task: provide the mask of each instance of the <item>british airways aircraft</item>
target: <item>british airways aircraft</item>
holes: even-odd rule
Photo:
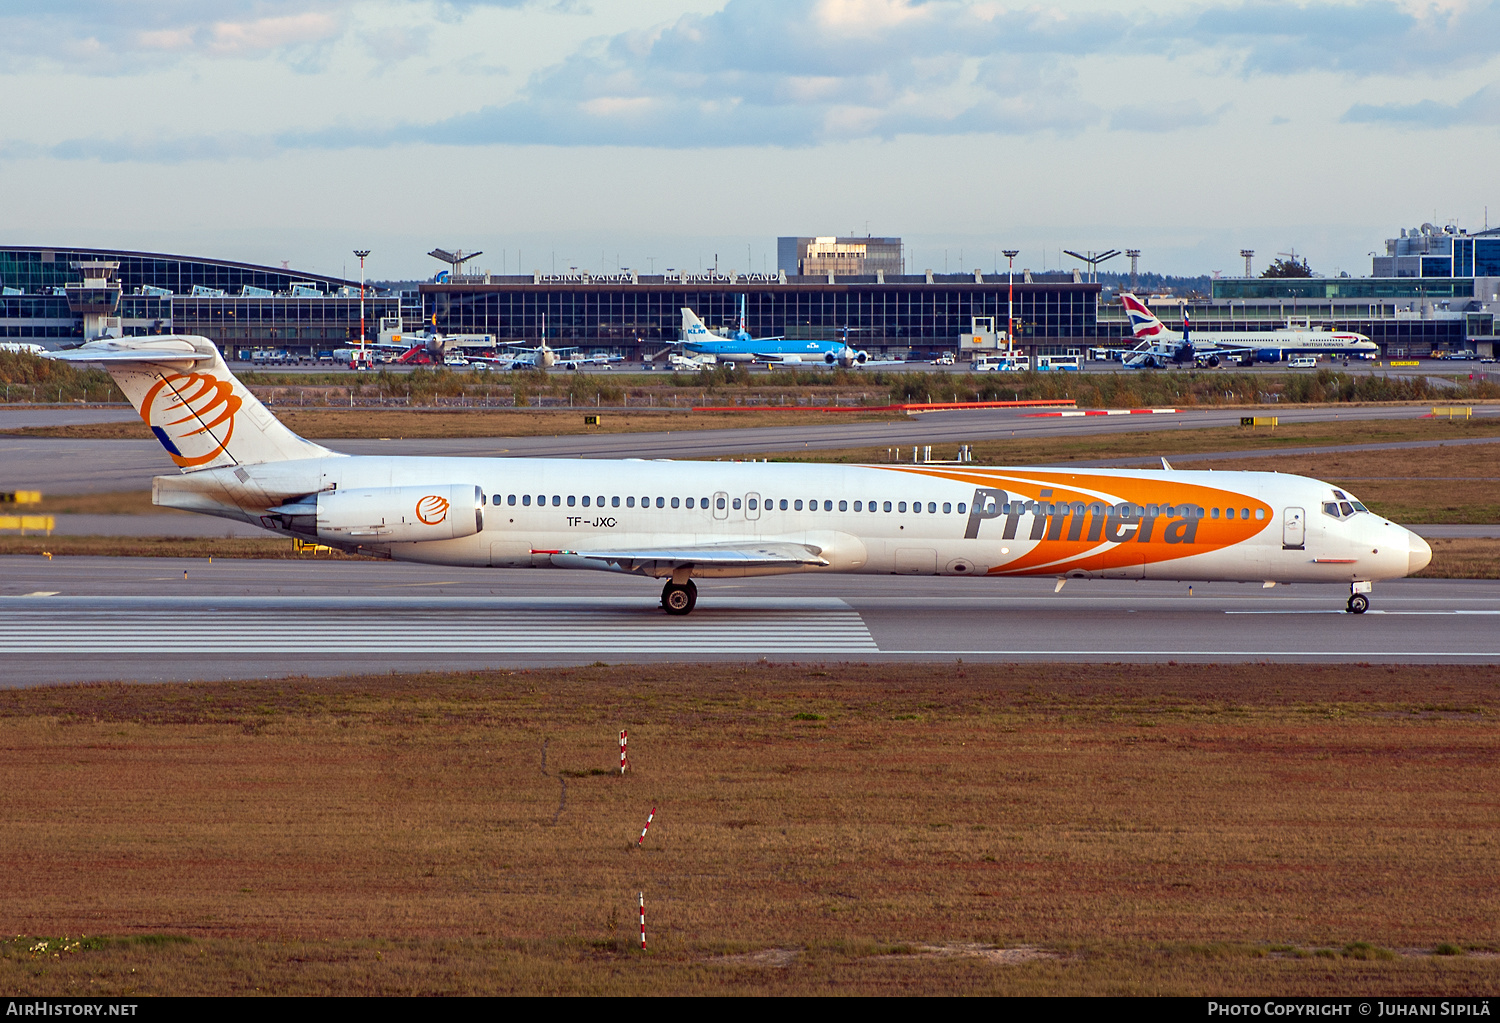
[[[1289,354],[1304,353],[1376,357],[1380,347],[1365,335],[1350,331],[1332,331],[1291,328],[1248,332],[1190,331],[1185,318],[1183,333],[1170,330],[1134,294],[1122,293],[1120,298],[1131,323],[1133,335],[1139,342],[1136,348],[1123,354],[1121,360],[1125,366],[1140,368],[1163,367],[1170,363],[1201,363],[1217,367],[1221,360],[1277,362]]]
[[[1059,588],[1071,578],[1340,583],[1348,588],[1348,612],[1367,611],[1373,582],[1417,573],[1429,563],[1432,549],[1421,537],[1367,509],[1355,496],[1318,479],[1262,472],[1101,469],[874,464],[864,465],[449,457],[348,456],[299,437],[283,424],[231,373],[213,342],[198,335],[105,339],[43,357],[104,365],[180,471],[153,479],[154,504],[228,518],[371,557],[451,566],[603,570],[663,581],[660,605],[668,614],[688,615],[697,603],[696,578],[812,573],[1054,578]]]

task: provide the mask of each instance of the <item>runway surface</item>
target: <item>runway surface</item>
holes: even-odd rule
[[[669,618],[657,606],[659,582],[600,573],[432,568],[391,563],[0,557],[0,683],[8,687],[107,679],[173,680],[494,668],[555,664],[753,660],[1205,662],[1500,663],[1500,581],[1405,580],[1377,585],[1370,614],[1343,614],[1344,590],[1335,586],[1195,585],[1163,583],[1071,581],[1057,594],[1051,580],[953,580],[923,577],[801,576],[701,581],[698,609],[686,619]]]
[[[407,440],[329,440],[327,446],[351,454],[701,459],[857,447],[936,445],[948,456],[959,444],[985,440],[1160,430],[1162,450],[1170,454],[1173,429],[1238,425],[1243,409],[1193,409],[1170,415],[1038,419],[1018,409],[935,412],[893,421],[861,423],[842,422],[832,413],[825,421],[797,427],[733,428],[667,432],[528,437]],[[0,436],[0,489],[38,489],[46,493],[65,494],[146,489],[152,476],[171,471],[171,465],[156,442],[142,439],[106,441]],[[1430,413],[1430,404],[1357,408],[1291,408],[1274,410],[1283,423],[1417,418]],[[1080,466],[1151,463],[1150,457],[1072,463]],[[1476,416],[1500,416],[1500,405],[1478,407]],[[1492,437],[1446,441],[1450,444],[1496,443]],[[1221,455],[1178,458],[1183,462]],[[1426,446],[1423,441],[1389,446]],[[1320,450],[1312,447],[1283,455]]]

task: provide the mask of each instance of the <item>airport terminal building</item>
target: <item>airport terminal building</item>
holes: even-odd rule
[[[692,308],[710,328],[736,328],[742,303],[751,336],[833,340],[845,338],[858,348],[890,355],[953,351],[975,317],[993,317],[1003,330],[1011,292],[1005,274],[870,275],[702,274],[591,276],[587,274],[462,277],[418,287],[422,319],[428,326],[447,334],[478,334],[534,342],[545,334],[549,344],[609,349],[632,358],[655,354],[679,340],[682,307]],[[1018,272],[1013,285],[1017,340],[1043,352],[1088,346],[1098,335],[1099,286],[1065,275],[1024,277]]]
[[[285,349],[304,354],[348,344],[360,335],[359,283],[290,269],[170,254],[82,248],[31,248],[0,246],[0,340],[27,341],[53,347],[105,334],[124,336],[171,333],[201,334],[214,340],[227,351],[251,348]],[[400,316],[398,298],[367,293],[365,313],[372,338],[381,318]]]
[[[960,338],[989,318],[1003,335],[1008,310],[1014,310],[1017,345],[1033,356],[1081,354],[1093,347],[1134,345],[1123,310],[1077,273],[894,273],[873,262],[873,273],[841,274],[824,262],[817,273],[588,274],[445,274],[435,281],[366,289],[366,335],[424,331],[485,337],[485,345],[546,342],[640,359],[658,357],[679,340],[682,307],[692,308],[711,329],[734,330],[743,308],[748,331],[757,338],[842,339],[879,357],[922,358],[960,351]],[[264,348],[301,358],[358,343],[361,301],[357,281],[213,258],[105,249],[0,247],[0,340],[31,341],[55,347],[106,334],[196,333],[211,338],[233,357]],[[1381,345],[1383,357],[1419,356],[1463,349],[1493,355],[1500,290],[1500,229],[1471,235],[1446,229],[1393,239],[1374,267],[1390,275],[1365,278],[1218,278],[1206,299],[1150,299],[1161,320],[1179,330],[1186,316],[1197,330],[1274,330],[1290,321],[1366,334]],[[789,238],[802,270],[818,259],[843,260],[843,239]],[[900,261],[900,239],[855,239],[867,246],[862,258]],[[1406,274],[1412,257],[1420,274]]]

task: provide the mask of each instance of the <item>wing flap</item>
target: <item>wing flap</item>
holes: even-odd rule
[[[616,550],[535,552],[550,553],[553,564],[559,567],[588,568],[613,567],[626,572],[647,571],[698,566],[720,568],[748,568],[814,566],[825,566],[829,564],[816,546],[789,542],[683,545],[658,548],[633,548]]]

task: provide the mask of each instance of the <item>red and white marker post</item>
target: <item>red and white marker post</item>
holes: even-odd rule
[[[644,912],[644,892],[639,892],[639,917],[640,923],[641,945],[642,952],[646,950],[646,934]]]
[[[628,764],[627,752],[628,734],[628,730],[621,730],[619,734],[620,766],[620,772],[622,776],[626,772]]]
[[[646,823],[638,840],[638,848],[643,845],[644,838],[654,818],[656,809],[653,805]]]

